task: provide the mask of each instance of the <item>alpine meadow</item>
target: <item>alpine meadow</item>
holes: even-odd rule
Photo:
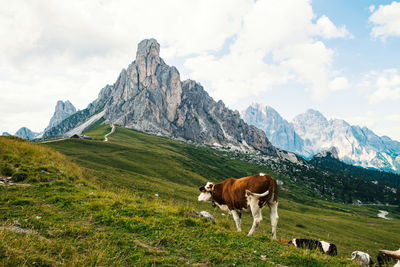
[[[400,52],[400,0],[339,1],[335,0],[163,0],[132,1],[126,0],[37,1],[14,0],[0,6],[0,82],[0,267],[33,266],[357,266],[400,267]]]
[[[288,177],[276,173],[264,165],[249,163],[225,152],[219,151],[206,146],[172,140],[118,127],[107,142],[102,141],[104,135],[112,129],[107,124],[93,128],[84,134],[94,137],[95,141],[67,139],[63,141],[35,144],[12,137],[1,137],[2,171],[8,168],[15,177],[26,178],[12,184],[0,187],[1,215],[2,226],[0,238],[1,264],[6,266],[25,265],[171,265],[256,265],[347,266],[352,264],[347,260],[351,252],[360,248],[375,256],[380,248],[395,249],[400,236],[398,221],[400,217],[393,207],[387,207],[393,220],[384,220],[376,216],[381,206],[356,206],[330,202],[310,197],[305,189],[290,183]],[[338,257],[330,257],[319,252],[299,249],[270,239],[269,220],[265,213],[259,230],[254,237],[248,237],[243,233],[236,233],[233,220],[217,208],[197,202],[198,186],[207,182],[211,176],[217,182],[229,177],[243,177],[258,172],[265,172],[284,182],[279,191],[280,197],[278,233],[278,239],[291,239],[295,237],[306,237],[329,240],[338,246]],[[196,218],[193,211],[208,210],[218,222],[214,225],[207,218]],[[250,217],[243,216],[243,229],[249,229],[251,224]]]

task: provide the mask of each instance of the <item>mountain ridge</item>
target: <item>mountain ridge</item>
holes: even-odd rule
[[[297,153],[307,159],[332,147],[336,147],[338,154],[338,158],[346,163],[367,168],[372,168],[399,173],[400,171],[400,143],[386,136],[380,137],[366,127],[354,126],[341,119],[327,119],[318,111],[310,109],[303,113],[296,116],[290,123],[285,120],[274,110],[275,117],[261,115],[267,110],[274,109],[270,107],[266,107],[261,104],[253,104],[242,112],[242,116],[246,122],[257,126],[264,130],[271,142],[279,148]],[[273,135],[277,136],[281,135],[285,139],[290,140],[290,136],[298,136],[296,149],[293,149],[294,144],[290,143],[286,145],[274,141]],[[270,122],[276,120],[276,116],[280,117],[279,121],[286,121],[286,123],[276,125]]]
[[[14,135],[28,140],[32,140],[36,138],[39,134],[39,133],[34,132],[29,129],[30,128],[25,127],[21,127]]]
[[[98,98],[88,105],[86,109],[77,112],[43,134],[45,138],[58,135],[62,135],[88,120],[92,116],[104,111],[104,123],[111,123],[144,132],[176,138],[182,138],[196,142],[216,146],[228,146],[236,149],[250,151],[259,151],[272,156],[278,156],[278,150],[271,145],[264,132],[246,123],[240,118],[240,114],[227,108],[223,102],[213,100],[200,84],[192,80],[181,81],[179,71],[174,67],[168,66],[160,56],[160,46],[155,39],[145,39],[139,43],[135,59],[127,68],[122,70],[114,84],[105,86],[100,92]]]
[[[45,129],[44,132],[45,132],[52,128],[56,126],[60,123],[65,119],[72,115],[77,111],[73,104],[68,100],[64,101],[60,100],[58,100],[56,104],[54,113],[50,120],[48,125]]]

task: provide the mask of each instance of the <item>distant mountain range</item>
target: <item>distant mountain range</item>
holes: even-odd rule
[[[330,149],[334,147],[337,154],[337,158],[347,163],[367,168],[371,168],[400,173],[400,142],[395,141],[386,136],[379,136],[369,129],[365,127],[353,126],[343,120],[336,119],[328,120],[319,112],[311,109],[295,117],[291,123],[282,118],[278,112],[271,107],[260,104],[254,103],[242,112],[242,117],[246,122],[263,130],[272,144],[281,149],[294,152],[308,159],[314,155]]]
[[[29,129],[25,127],[21,127],[15,134],[11,134],[7,132],[3,132],[2,135],[3,136],[17,136],[28,140],[32,140],[36,138],[39,134],[39,133],[34,132]]]
[[[222,101],[215,102],[198,82],[191,80],[181,81],[179,71],[174,67],[168,66],[160,56],[160,46],[155,39],[146,39],[139,43],[135,60],[127,68],[122,70],[114,84],[105,86],[100,92],[97,98],[84,109],[79,111],[68,101],[58,101],[53,115],[43,133],[34,133],[23,126],[15,135],[31,140],[35,138],[66,137],[81,133],[85,128],[99,120],[105,123],[111,123],[149,133],[175,138],[180,138],[198,143],[250,152],[261,152],[265,155],[302,164],[305,162],[299,155],[307,159],[334,147],[338,158],[347,163],[364,167],[400,173],[400,143],[387,137],[379,137],[366,127],[353,126],[342,120],[327,120],[319,111],[311,110],[294,118],[292,122],[285,121],[273,108],[259,104],[253,104],[240,114],[227,108]]]
[[[16,136],[30,140],[33,140],[37,135],[38,137],[38,133],[34,132],[29,129],[25,127],[21,127],[14,135]]]
[[[76,112],[76,108],[73,106],[71,102],[67,100],[67,101],[64,102],[60,100],[56,103],[55,111],[49,122],[49,125],[45,128],[43,132],[39,133],[31,131],[29,128],[25,127],[21,127],[15,134],[11,134],[7,132],[3,132],[2,135],[5,136],[16,136],[29,140],[33,140],[37,138],[42,138],[44,133],[53,127],[54,127],[61,123],[62,121],[70,116]]]

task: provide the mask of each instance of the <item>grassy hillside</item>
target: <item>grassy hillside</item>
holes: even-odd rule
[[[390,212],[396,220],[387,221],[376,217],[378,207],[359,207],[329,203],[311,199],[301,194],[302,189],[293,185],[287,185],[288,178],[273,173],[265,167],[231,159],[222,152],[202,147],[153,136],[122,128],[118,128],[109,138],[110,142],[79,140],[68,140],[40,145],[13,138],[0,138],[0,153],[2,177],[25,172],[19,182],[13,185],[0,185],[0,266],[33,265],[193,265],[267,265],[340,266],[349,264],[347,259],[353,250],[364,250],[375,256],[379,248],[398,249],[400,237],[399,216]],[[251,215],[243,215],[243,233],[236,233],[232,218],[207,204],[197,203],[198,187],[208,181],[221,181],[228,177],[239,177],[265,171],[286,182],[281,191],[279,211],[278,238],[286,239],[306,237],[333,241],[338,247],[339,257],[334,258],[314,252],[300,250],[277,242],[270,241],[270,228],[267,208],[263,212],[264,220],[253,238],[245,236],[251,225]],[[215,226],[204,218],[194,218],[192,211],[208,210],[218,220]],[[92,128],[87,134],[101,140],[108,126]]]

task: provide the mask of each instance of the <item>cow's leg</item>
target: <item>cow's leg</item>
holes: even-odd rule
[[[277,210],[278,208],[278,202],[276,201],[274,201],[269,203],[270,212],[270,216],[272,229],[272,239],[275,240],[276,240],[276,230],[279,218]]]
[[[231,212],[237,228],[237,231],[239,232],[243,231],[241,229],[241,213],[237,212],[236,210],[232,210]]]
[[[258,205],[258,199],[254,199],[256,200],[251,201],[250,206],[253,218],[253,224],[248,234],[248,236],[252,236],[258,227],[260,223],[262,220],[262,210]]]

